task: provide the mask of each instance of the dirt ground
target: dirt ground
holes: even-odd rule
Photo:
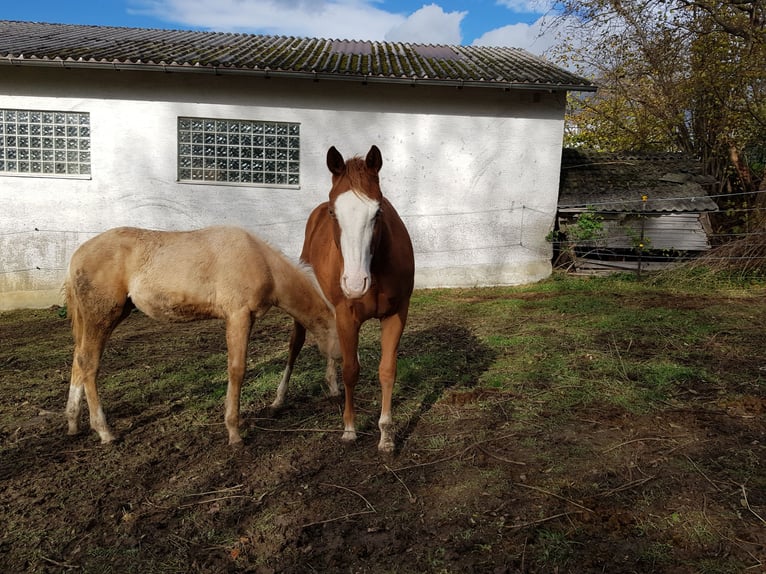
[[[415,317],[402,344],[401,355],[414,362],[419,353],[441,348],[455,379],[446,378],[410,399],[411,380],[398,385],[394,403],[398,450],[390,457],[376,452],[378,401],[373,346],[362,349],[363,379],[358,387],[359,441],[342,445],[340,407],[321,387],[322,363],[314,348],[306,348],[297,369],[311,369],[316,381],[292,388],[283,412],[269,412],[275,385],[247,390],[243,399],[243,447],[229,448],[222,420],[225,358],[223,326],[213,321],[164,326],[135,313],[113,334],[103,364],[101,392],[109,421],[120,439],[103,447],[92,432],[67,437],[63,414],[72,355],[67,321],[52,309],[9,313],[0,323],[0,443],[0,573],[296,572],[363,573],[453,572],[502,573],[531,572],[766,572],[765,395],[727,390],[691,380],[662,411],[637,412],[598,400],[572,405],[549,426],[544,405],[525,423],[521,402],[533,405],[542,388],[519,391],[470,384],[471,374],[487,370],[497,354],[472,332],[470,321],[460,326]],[[286,354],[289,320],[271,313],[253,332],[248,380],[277,377]],[[752,379],[765,369],[762,340],[751,342],[751,350],[735,357],[715,352],[733,332],[711,337],[707,358]],[[192,359],[194,373],[209,369],[206,381],[188,374]]]

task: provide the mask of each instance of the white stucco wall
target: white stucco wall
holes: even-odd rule
[[[46,306],[60,301],[60,288],[70,254],[84,240],[110,227],[129,225],[161,229],[187,229],[222,223],[241,225],[261,235],[290,255],[298,255],[309,210],[326,199],[330,180],[324,159],[329,146],[334,145],[346,156],[363,155],[375,143],[383,153],[382,188],[408,225],[416,251],[416,287],[445,287],[528,283],[550,274],[550,246],[545,240],[555,214],[563,129],[564,93],[396,86],[347,82],[317,82],[225,76],[4,67],[0,68],[0,108],[87,111],[91,120],[92,178],[81,180],[0,175],[0,309],[24,306]],[[298,122],[301,126],[301,189],[177,183],[177,116]]]

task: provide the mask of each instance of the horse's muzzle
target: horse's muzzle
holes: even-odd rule
[[[350,299],[358,299],[365,295],[369,289],[371,284],[369,276],[364,276],[352,278],[345,275],[341,279],[341,288],[345,296]]]

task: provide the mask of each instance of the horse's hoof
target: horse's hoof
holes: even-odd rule
[[[345,430],[341,438],[341,440],[347,443],[352,443],[352,442],[356,441],[357,437],[355,430]]]
[[[99,435],[101,440],[101,444],[103,445],[107,445],[112,443],[115,441],[115,437],[111,432],[107,431],[102,431],[104,432],[99,432]]]
[[[393,454],[395,449],[395,445],[393,441],[389,439],[387,440],[381,440],[378,446],[378,451],[383,454]]]
[[[285,406],[283,402],[278,403],[274,402],[266,410],[269,416],[275,416],[279,414],[283,411]]]

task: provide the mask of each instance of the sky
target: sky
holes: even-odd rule
[[[551,0],[215,0],[20,0],[0,3],[0,19],[57,23],[173,29],[188,29],[336,39],[519,47],[542,56],[555,41],[555,34],[545,25],[552,19]]]

